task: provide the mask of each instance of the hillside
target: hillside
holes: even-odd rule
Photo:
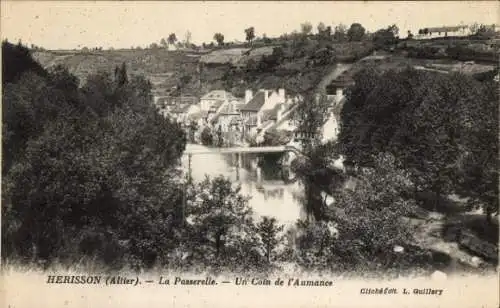
[[[368,42],[343,43],[325,42],[308,39],[300,41],[285,41],[278,44],[253,48],[238,48],[220,49],[205,53],[190,51],[172,51],[161,49],[90,51],[35,51],[32,56],[47,70],[56,65],[64,65],[84,83],[88,75],[100,71],[112,72],[115,67],[125,62],[130,75],[138,74],[143,75],[151,81],[156,95],[201,95],[213,89],[225,89],[231,91],[236,95],[242,96],[246,88],[272,88],[283,87],[290,93],[301,93],[314,88],[321,78],[331,70],[331,66],[338,61],[354,61],[371,53],[373,46]]]
[[[33,53],[34,58],[45,68],[61,65],[65,66],[84,83],[87,75],[100,71],[112,72],[116,66],[126,62],[129,75],[142,74],[152,82],[154,95],[189,95],[200,96],[211,90],[224,89],[232,92],[237,96],[243,96],[245,89],[272,88],[284,87],[288,93],[303,93],[314,88],[323,77],[330,72],[335,63],[353,63],[374,53],[375,47],[371,41],[345,42],[300,37],[294,39],[276,40],[266,45],[224,47],[201,51],[186,50],[170,51],[162,48],[134,50],[80,51],[37,51]],[[386,69],[410,66],[428,70],[449,71],[460,71],[471,74],[488,74],[496,67],[495,63],[476,64],[463,66],[460,61],[476,60],[482,62],[496,56],[498,45],[494,40],[484,41],[475,40],[473,45],[468,39],[436,39],[432,40],[406,40],[399,43],[392,52],[379,52],[367,62],[359,62],[340,79],[349,79],[353,74],[371,63]]]
[[[88,75],[100,71],[112,72],[116,66],[125,62],[130,75],[138,74],[143,75],[150,79],[155,86],[165,87],[169,88],[176,85],[180,81],[183,76],[195,73],[197,68],[199,55],[184,52],[170,51],[162,49],[150,49],[148,50],[123,50],[101,51],[84,52],[78,51],[50,51],[34,52],[33,57],[40,62],[43,67],[49,69],[54,66],[58,65],[62,65],[68,68],[70,72],[74,74],[84,83]]]

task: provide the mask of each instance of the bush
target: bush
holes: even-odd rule
[[[208,146],[212,146],[213,144],[213,135],[211,130],[209,127],[205,127],[202,131],[201,136],[201,141],[203,145]]]

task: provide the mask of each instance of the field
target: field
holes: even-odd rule
[[[464,74],[473,76],[479,74],[496,70],[499,66],[492,64],[476,63],[472,61],[467,62],[445,59],[423,59],[406,57],[403,53],[391,53],[377,52],[377,54],[373,56],[369,56],[364,58],[353,65],[350,70],[346,71],[340,78],[346,80],[351,80],[354,75],[363,69],[369,66],[374,67],[383,71],[405,69],[403,68],[412,67],[418,69],[436,71],[442,73],[460,72]]]

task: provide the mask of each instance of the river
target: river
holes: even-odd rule
[[[234,154],[216,154],[197,154],[192,156],[191,163],[191,174],[194,181],[202,181],[206,175],[213,177],[221,175],[231,179],[236,184],[240,184],[242,194],[251,197],[249,204],[253,211],[256,219],[262,216],[268,216],[275,217],[279,223],[287,226],[291,226],[299,219],[303,219],[305,215],[299,199],[302,197],[302,188],[298,181],[290,182],[285,180],[294,177],[290,171],[286,170],[275,164],[271,163],[262,166],[261,168],[257,166],[257,161],[267,155],[267,160],[272,161],[276,154],[242,154],[242,168],[237,170],[237,160]],[[201,145],[192,144],[188,144],[186,149],[214,151],[215,150]],[[181,159],[183,168],[187,173],[188,167],[188,158],[185,154]]]

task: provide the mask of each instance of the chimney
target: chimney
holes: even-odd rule
[[[256,123],[258,128],[259,127],[260,127],[262,123],[261,122],[261,114],[259,113],[257,113],[257,123]]]
[[[280,102],[284,103],[285,101],[285,89],[281,88],[278,91],[279,98]]]
[[[245,91],[245,103],[248,103],[253,97],[253,95],[252,90],[249,90],[249,89]]]
[[[267,90],[263,90],[265,98],[264,103],[265,105],[268,101],[269,91]]]

